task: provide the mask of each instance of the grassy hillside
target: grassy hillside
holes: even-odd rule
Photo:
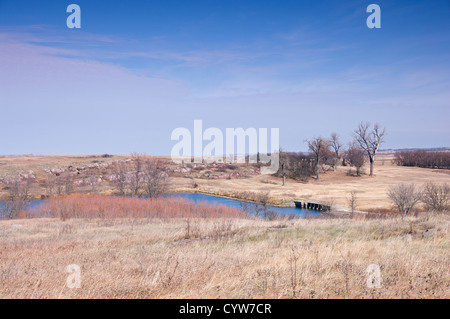
[[[135,218],[71,219],[64,221],[46,218],[36,219],[4,220],[0,222],[0,297],[5,298],[450,298],[449,263],[449,215],[423,214],[405,219],[363,220],[339,219],[304,219],[265,221],[246,218]],[[81,288],[68,289],[66,267],[77,263],[81,269]],[[381,273],[381,288],[367,288],[368,268],[371,264],[379,265]]]

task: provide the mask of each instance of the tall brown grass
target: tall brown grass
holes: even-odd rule
[[[194,203],[190,200],[174,197],[148,199],[144,198],[114,197],[97,195],[74,194],[49,199],[33,209],[21,213],[19,217],[25,218],[36,217],[56,217],[64,220],[72,218],[101,219],[124,218],[216,218],[220,217],[227,218],[247,217],[248,215],[238,209],[219,204],[212,204],[205,202]]]
[[[186,218],[148,219],[119,218],[115,219],[73,219],[62,221],[57,218],[40,218],[0,221],[0,298],[365,298],[450,298],[449,255],[449,232],[450,222],[448,214],[423,214],[423,216],[378,220],[326,219],[299,219],[270,221],[258,219],[195,218],[190,221],[190,238],[186,239]],[[68,288],[66,266],[77,264],[81,270],[81,288]],[[368,287],[368,265],[379,265],[381,274],[381,288]]]

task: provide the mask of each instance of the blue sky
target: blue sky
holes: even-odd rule
[[[385,148],[433,147],[450,146],[450,1],[224,1],[46,1],[0,0],[0,154],[87,154],[140,152],[150,154],[169,154],[175,142],[170,140],[171,131],[178,127],[193,129],[193,120],[202,119],[204,127],[280,128],[280,146],[291,151],[306,151],[305,139],[338,131],[344,141],[350,141],[352,132],[360,121],[378,122],[387,128]],[[368,29],[366,8],[371,2],[381,6],[381,29]],[[66,7],[74,2],[81,7],[81,29],[68,29]]]

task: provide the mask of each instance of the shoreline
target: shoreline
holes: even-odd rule
[[[170,192],[164,194],[198,194],[227,199],[238,201],[241,201],[249,203],[256,204],[256,201],[235,196],[230,194],[226,194],[214,192],[210,192],[203,190],[176,189]],[[321,201],[309,199],[296,198],[291,200],[285,201],[281,204],[277,204],[271,201],[269,201],[268,207],[285,208],[296,208],[295,201],[307,201],[317,203],[324,203]],[[332,208],[328,211],[317,211],[323,214],[326,214],[334,216],[342,216],[351,213],[351,210],[345,207],[335,206],[337,205],[331,205]],[[43,195],[38,196],[33,196],[28,200],[32,201],[43,200],[50,198],[64,195],[49,196]],[[94,194],[104,196],[114,196],[114,192],[97,192],[95,193],[73,193],[76,194]],[[354,210],[354,213],[359,214],[368,214],[368,212],[356,210]],[[0,202],[7,201],[4,199],[0,199]],[[298,208],[299,210],[304,208]]]

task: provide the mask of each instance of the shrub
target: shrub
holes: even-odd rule
[[[58,217],[63,220],[71,218],[100,218],[102,219],[113,218],[203,218],[210,217],[215,218],[226,217],[231,218],[246,217],[247,215],[238,209],[224,205],[216,204],[212,205],[205,202],[194,203],[193,201],[177,197],[155,198],[151,199],[123,197],[110,197],[98,195],[75,194],[59,197],[51,198],[29,212],[28,216],[49,217]]]
[[[428,210],[437,211],[445,211],[449,209],[450,203],[449,194],[450,196],[450,186],[446,183],[441,185],[433,183],[427,183],[424,187],[422,199],[423,203],[424,201],[425,206]]]
[[[408,185],[402,184],[398,184],[398,185],[390,187],[387,194],[390,199],[401,215],[403,217],[409,214],[413,208],[419,201],[422,197],[420,191],[417,190],[414,184]]]
[[[361,169],[364,165],[366,161],[366,155],[364,151],[362,149],[355,146],[350,147],[345,153],[344,157],[347,163],[351,166],[355,167],[357,176],[361,176]]]
[[[288,152],[280,152],[280,163],[278,173],[277,171],[276,176],[282,177],[284,173],[286,177],[299,180],[306,181],[313,175],[315,174],[315,168],[316,168],[314,160],[311,155],[307,155],[302,153]]]

